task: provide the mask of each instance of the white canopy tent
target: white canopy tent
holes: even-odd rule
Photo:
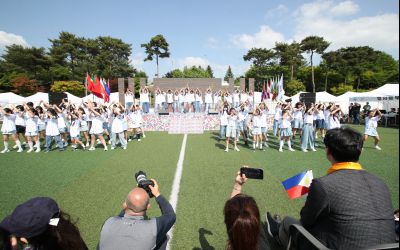
[[[74,104],[78,104],[82,102],[82,98],[76,96],[68,92],[63,92],[66,94],[67,94],[68,101],[70,101]]]
[[[25,98],[25,101],[28,102],[32,102],[36,105],[38,105],[42,100],[47,103],[49,102],[49,95],[48,93],[38,92],[34,94]]]
[[[25,98],[14,93],[10,92],[5,92],[7,93],[0,93],[0,104],[3,105],[11,104],[14,105],[23,104],[21,103],[25,102]]]
[[[329,92],[324,91],[322,92],[316,92],[316,102],[326,103],[333,102],[337,102],[337,97],[328,93]],[[306,92],[300,92],[295,95],[291,97],[292,101],[292,103],[295,103],[300,101],[300,94],[304,93],[308,93]]]

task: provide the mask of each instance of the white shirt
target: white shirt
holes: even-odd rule
[[[87,118],[88,118],[86,114],[85,114],[81,116],[80,119],[80,126],[87,126]]]
[[[92,125],[90,130],[90,134],[103,134],[103,128],[104,118],[100,115],[101,116],[96,116],[92,115]]]
[[[58,124],[58,128],[66,128],[66,126],[64,118],[63,113],[57,113],[58,117],[57,120]]]
[[[150,102],[149,101],[149,93],[140,93],[140,103]]]
[[[340,128],[340,120],[339,118],[332,115],[330,115],[329,118],[328,129]]]
[[[233,96],[233,102],[238,103],[240,102],[240,98],[239,93],[234,93]]]
[[[210,93],[206,93],[205,96],[205,103],[210,104],[214,103],[213,102],[212,94]]]
[[[29,115],[27,115],[26,120],[26,132],[30,133],[34,133],[38,131],[38,118],[37,116],[29,117]]]
[[[248,99],[248,95],[246,93],[242,93],[240,96],[241,103],[242,102],[246,102]]]
[[[225,97],[225,101],[227,101],[230,105],[232,102],[232,96],[230,95],[226,96]]]
[[[185,95],[183,94],[179,94],[178,98],[179,102],[180,103],[184,103],[185,101]]]
[[[71,122],[70,129],[70,136],[73,137],[79,137],[80,133],[80,121],[78,120],[74,120]]]
[[[294,119],[298,119],[299,120],[303,119],[303,111],[301,110],[297,110],[299,111],[295,111],[293,115]]]
[[[324,112],[321,110],[316,111],[318,112],[317,115],[317,119],[322,120],[324,120],[325,119]]]
[[[260,115],[254,115],[252,118],[252,120],[253,128],[257,128],[261,127],[261,123],[262,123],[261,119],[262,119]]]
[[[141,127],[142,123],[142,116],[140,112],[141,111],[134,111],[136,112],[131,112],[129,115],[129,119],[131,124],[132,123],[134,128],[138,128]]]
[[[240,122],[246,120],[248,116],[248,112],[245,110],[243,111],[239,111],[238,116],[238,118]]]
[[[15,114],[11,114],[9,115],[4,115],[3,120],[2,129],[1,127],[1,132],[5,133],[14,132],[16,131],[16,123],[15,125],[16,116]]]
[[[133,103],[134,102],[133,98],[133,94],[125,94],[125,103]]]
[[[371,118],[367,117],[366,116],[365,123],[367,129],[372,129],[370,128],[376,129],[378,126],[378,122],[380,119],[379,115]]]
[[[304,123],[309,124],[313,124],[313,115],[307,114],[308,113],[304,114]]]
[[[276,120],[280,120],[282,116],[282,112],[281,108],[277,107],[275,110],[274,119]]]
[[[220,117],[220,124],[221,126],[225,126],[228,125],[228,115],[226,111],[223,111],[223,113]]]
[[[167,96],[167,103],[171,104],[172,102],[173,104],[174,99],[173,98],[173,94],[168,93]]]
[[[15,115],[16,115],[15,120],[15,124],[21,126],[26,126],[26,125],[23,113],[19,112],[16,112]]]
[[[114,133],[122,133],[124,130],[123,123],[124,119],[124,115],[122,114],[119,115],[114,117],[114,118],[111,125],[111,132]]]
[[[56,136],[60,134],[59,132],[58,123],[58,119],[56,118],[51,118],[53,119],[48,118],[46,124],[46,136]]]
[[[238,119],[238,116],[236,115],[229,115],[228,118],[228,126],[232,127],[236,127]]]
[[[261,120],[261,127],[263,127],[263,128],[267,127],[267,115],[268,111],[267,110],[263,110],[262,112],[261,110],[261,116],[260,114]]]
[[[287,119],[282,118],[280,125],[281,130],[282,129],[291,128],[291,118],[289,117],[285,118]]]

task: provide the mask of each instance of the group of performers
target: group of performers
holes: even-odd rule
[[[229,145],[231,138],[234,145],[234,150],[240,151],[236,144],[241,136],[245,144],[249,146],[252,141],[252,150],[268,148],[268,130],[271,129],[273,136],[279,137],[279,151],[283,153],[283,147],[286,141],[289,151],[295,151],[292,146],[292,140],[299,136],[301,137],[300,143],[300,147],[303,152],[316,151],[316,139],[319,137],[323,139],[327,130],[340,127],[342,118],[344,114],[340,106],[333,103],[323,104],[324,103],[311,104],[307,106],[301,102],[295,103],[293,106],[291,102],[279,102],[271,110],[267,107],[266,103],[262,102],[254,106],[247,100],[237,107],[231,106],[228,102],[224,102],[223,106],[220,110],[220,139],[226,139],[226,146],[225,151],[229,153]],[[377,130],[378,122],[382,115],[378,109],[374,109],[369,112],[366,119],[364,136],[366,141],[369,136],[374,137],[375,141],[375,149],[381,150],[378,144],[380,140]],[[269,122],[273,116],[273,123]]]
[[[28,147],[26,153],[36,152],[40,152],[42,148],[40,139],[43,138],[45,142],[43,149],[48,153],[51,149],[52,142],[55,141],[60,152],[64,150],[70,144],[73,149],[78,149],[94,151],[97,144],[102,144],[104,151],[108,150],[107,144],[111,144],[111,150],[115,149],[119,144],[123,149],[127,149],[127,142],[135,139],[140,142],[142,136],[145,137],[142,127],[142,113],[139,105],[133,105],[127,109],[120,103],[114,102],[108,105],[104,105],[89,101],[76,105],[64,100],[60,105],[51,105],[42,101],[36,106],[31,102],[16,106],[8,105],[0,108],[3,121],[1,131],[3,135],[3,140],[4,148],[0,153],[6,153],[10,152],[9,143],[10,138],[16,143],[13,147],[18,152],[24,152],[24,146]]]

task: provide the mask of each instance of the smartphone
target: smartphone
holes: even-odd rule
[[[254,168],[246,168],[242,167],[240,170],[240,175],[245,174],[247,178],[252,179],[263,179],[263,171],[262,169]]]

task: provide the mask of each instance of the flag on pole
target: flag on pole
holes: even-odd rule
[[[313,179],[313,175],[312,170],[308,170],[290,178],[282,182],[283,185],[290,199],[298,198],[308,193],[309,189],[310,186]]]
[[[106,79],[101,78],[101,83],[102,83],[106,93],[107,93],[108,96],[110,96],[110,90],[105,80]]]
[[[265,80],[263,80],[262,91],[261,101],[263,102],[266,98],[267,100],[266,87]]]
[[[285,92],[283,86],[283,73],[278,81],[278,101],[283,101],[284,96]]]
[[[271,80],[268,80],[267,82],[266,95],[267,99],[271,99],[271,95],[270,97],[271,91]]]
[[[102,91],[100,85],[101,84],[95,84],[89,74],[87,72],[86,79],[87,85],[87,89],[92,92],[92,94],[100,98],[103,98]]]

